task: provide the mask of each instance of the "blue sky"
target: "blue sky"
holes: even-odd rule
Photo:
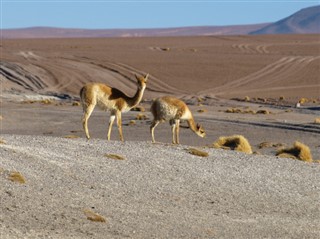
[[[303,8],[320,4],[320,0],[308,1],[292,1],[274,0],[270,1],[252,0],[241,1],[237,0],[216,1],[212,0],[200,1],[178,1],[163,0],[151,1],[120,1],[94,0],[90,1],[68,0],[1,0],[1,29],[14,28],[20,28],[38,26],[73,28],[102,29],[129,28],[157,28],[168,27],[222,25],[232,25],[274,22],[286,17]]]

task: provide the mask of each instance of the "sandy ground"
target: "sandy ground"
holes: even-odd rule
[[[5,40],[1,44],[0,141],[0,202],[0,238],[209,238],[320,238],[319,219],[319,162],[307,163],[296,160],[274,157],[278,148],[292,146],[296,140],[309,146],[314,160],[320,160],[320,125],[314,122],[319,117],[320,99],[319,35],[292,35],[288,36],[245,36],[166,38],[35,40]],[[151,73],[142,104],[144,112],[131,111],[123,114],[124,143],[118,141],[119,135],[114,125],[110,142],[106,141],[108,113],[96,109],[88,122],[92,140],[86,141],[81,124],[82,106],[72,106],[78,99],[78,92],[85,82],[98,81],[114,86],[132,96],[136,89],[134,74],[140,74]],[[207,136],[203,139],[192,133],[183,122],[180,136],[181,146],[171,146],[171,131],[168,123],[160,124],[155,131],[156,140],[161,143],[151,144],[149,128],[152,117],[149,109],[152,98],[163,95],[174,95],[186,101],[196,121],[204,126]],[[240,134],[248,139],[256,155],[209,148],[218,137]],[[205,158],[190,155],[185,150],[191,147],[197,147],[209,153],[209,157]],[[26,181],[22,184],[10,181],[10,175],[15,171],[21,173]],[[91,211],[105,217],[106,222],[94,222],[87,219]],[[124,155],[125,160],[108,159],[105,154]],[[308,101],[299,108],[293,107],[303,96]],[[267,142],[281,146],[258,148],[261,142]],[[226,113],[228,109],[239,109],[243,113]],[[137,114],[144,114],[146,119],[136,120]],[[267,110],[268,114],[250,113]]]
[[[23,238],[319,238],[320,202],[319,164],[309,163],[288,159],[279,159],[275,157],[253,155],[209,148],[202,149],[210,154],[206,158],[190,155],[187,151],[191,146],[174,146],[166,144],[154,144],[145,141],[125,142],[100,140],[70,139],[42,136],[1,135],[7,142],[0,145],[1,164],[0,171],[1,192],[0,235],[2,239]],[[18,172],[25,178],[25,183],[12,182],[8,179],[13,172]],[[115,154],[125,157],[124,161],[107,158],[105,154]]]

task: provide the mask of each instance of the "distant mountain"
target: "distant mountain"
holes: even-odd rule
[[[113,37],[140,37],[163,36],[192,36],[215,35],[245,35],[252,31],[259,29],[269,24],[265,23],[263,24],[246,25],[226,26],[209,26],[189,27],[169,28],[147,29],[99,29],[95,30],[85,29],[72,29],[60,28],[42,27],[38,27],[15,29],[3,29],[1,34],[1,38],[5,39],[22,38],[90,38]]]
[[[276,22],[262,28],[258,30],[250,32],[250,34],[303,34],[320,33],[320,5],[317,6],[306,8],[299,11],[288,17]]]
[[[274,23],[267,23],[248,25],[220,26],[209,26],[187,27],[167,28],[145,29],[97,29],[93,30],[89,29],[71,29],[63,28],[41,27],[36,27],[16,29],[2,29],[1,34],[1,39],[26,38],[92,38],[115,37],[129,37],[176,36],[194,36],[217,35],[237,35],[260,34],[299,34],[320,33],[320,5],[303,9],[284,19]]]

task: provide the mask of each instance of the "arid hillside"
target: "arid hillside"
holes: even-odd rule
[[[78,96],[79,89],[87,82],[95,81],[105,83],[118,88],[130,95],[134,93],[136,89],[134,74],[140,74],[151,73],[145,97],[150,98],[159,95],[169,94],[179,96],[205,96],[225,98],[244,97],[256,97],[275,98],[284,97],[289,100],[295,101],[303,97],[318,98],[320,94],[320,35],[265,35],[263,36],[226,36],[151,38],[115,38],[93,39],[63,39],[3,40],[1,47],[1,95],[8,95],[24,93],[33,94],[33,93],[65,96]]]

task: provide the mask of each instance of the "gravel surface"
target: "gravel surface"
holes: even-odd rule
[[[300,161],[260,155],[247,155],[243,153],[207,148],[200,149],[209,153],[209,157],[200,157],[189,154],[185,145],[175,146],[168,144],[154,144],[142,141],[129,142],[110,141],[95,139],[88,141],[82,138],[73,139],[54,137],[36,136],[2,135],[3,142],[0,146],[0,239],[29,238],[256,238],[320,238],[320,183],[319,179],[320,163],[305,163]],[[25,184],[8,180],[13,172],[19,172],[25,180]],[[107,153],[124,156],[125,160],[118,160],[107,157]],[[99,214],[106,222],[97,222],[89,216]]]

